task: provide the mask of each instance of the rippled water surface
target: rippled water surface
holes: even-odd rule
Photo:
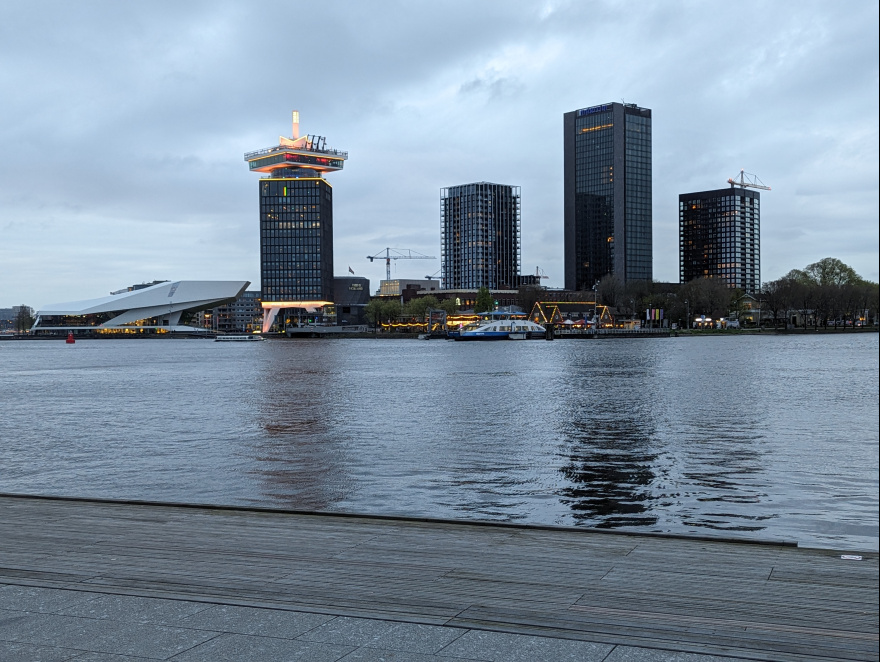
[[[0,342],[0,491],[198,502],[622,528],[637,530],[795,540],[802,545],[869,550],[878,548],[878,335],[775,336],[466,343],[405,340],[283,340],[244,344],[189,340],[121,340]]]

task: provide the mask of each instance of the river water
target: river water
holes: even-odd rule
[[[465,343],[438,341],[353,339],[218,343],[202,340],[105,340],[0,342],[0,492],[106,497],[506,521],[797,541],[801,546],[878,550],[878,334],[781,336],[770,334],[717,337]]]

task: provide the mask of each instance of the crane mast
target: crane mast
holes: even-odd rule
[[[391,260],[402,259],[437,259],[432,256],[427,256],[409,249],[400,249],[387,247],[384,251],[377,254],[366,258],[372,262],[376,259],[380,259],[384,258],[386,262],[386,280],[391,280]]]
[[[741,168],[738,179],[730,178],[726,181],[731,185],[731,188],[739,187],[744,188],[752,188],[764,190],[772,190],[769,186],[764,185],[758,177],[751,173],[747,173]]]

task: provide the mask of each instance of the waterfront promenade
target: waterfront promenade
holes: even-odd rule
[[[862,560],[841,559],[846,551],[566,529],[371,517],[303,514],[259,509],[204,508],[142,503],[0,496],[0,660],[177,660],[311,660],[447,662],[451,660],[570,660],[704,662],[728,659],[773,660],[876,660],[878,656],[878,554],[861,552]]]

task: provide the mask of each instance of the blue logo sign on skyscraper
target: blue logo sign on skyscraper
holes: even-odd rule
[[[596,106],[584,109],[580,109],[578,112],[578,116],[583,116],[592,114],[600,112],[606,112],[610,110],[610,107],[607,103],[602,105]]]

